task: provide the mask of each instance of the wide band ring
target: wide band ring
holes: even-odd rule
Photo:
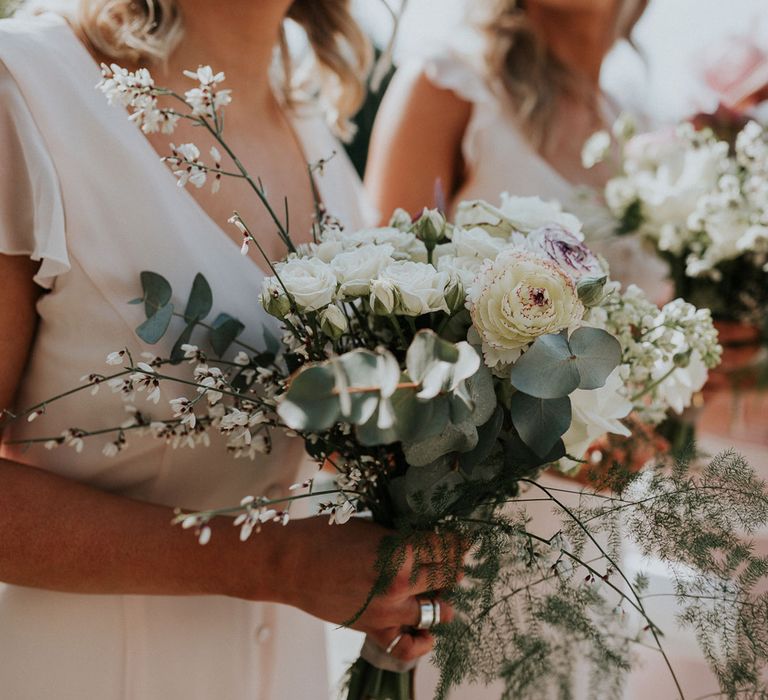
[[[440,622],[440,603],[428,597],[418,597],[417,601],[419,605],[419,620],[415,629],[426,630],[431,629]]]

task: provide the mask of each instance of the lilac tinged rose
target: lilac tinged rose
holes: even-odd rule
[[[605,274],[603,267],[596,255],[575,235],[558,224],[551,224],[537,229],[528,235],[528,244],[531,251],[553,262],[571,277],[575,282],[584,277],[598,277]]]

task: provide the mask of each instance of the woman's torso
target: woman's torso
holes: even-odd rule
[[[100,76],[96,65],[63,20],[47,14],[37,19],[0,21],[0,83],[21,137],[19,157],[32,169],[26,194],[33,211],[34,240],[1,252],[24,253],[45,258],[37,278],[52,289],[38,301],[39,325],[17,401],[19,408],[35,404],[77,385],[82,375],[115,371],[104,364],[107,353],[129,347],[136,360],[143,351],[166,357],[184,326],[175,318],[167,335],[153,347],[143,344],[133,331],[144,319],[143,306],[126,303],[141,294],[138,275],[143,269],[160,273],[170,281],[178,309],[182,312],[195,274],[203,272],[213,290],[214,304],[208,323],[223,311],[246,323],[241,341],[263,348],[263,329],[278,330],[258,306],[262,272],[176,183],[145,138],[118,107],[110,107],[94,87]],[[22,700],[46,697],[153,700],[163,698],[294,698],[304,683],[326,682],[323,649],[294,651],[302,659],[277,661],[292,645],[285,634],[301,636],[303,646],[322,643],[322,628],[291,610],[223,598],[168,598],[145,596],[80,596],[3,585],[0,589],[0,681],[4,695]],[[248,494],[277,496],[293,483],[304,457],[301,441],[275,435],[272,454],[234,460],[222,440],[211,434],[211,447],[179,447],[127,430],[128,448],[109,458],[101,450],[115,435],[87,439],[81,453],[70,447],[2,445],[2,456],[132,498],[193,509],[232,505]],[[88,392],[49,405],[37,421],[13,423],[4,436],[7,441],[57,435],[67,428],[97,430],[120,425],[130,417],[119,396],[103,385],[94,397]],[[326,208],[350,227],[364,225],[358,180],[344,155],[337,155],[316,182]],[[310,162],[329,156],[338,147],[316,112],[295,118],[296,133]],[[158,405],[138,394],[134,406],[149,418],[171,418],[168,399],[187,394],[183,386],[164,383]],[[307,664],[304,678],[297,678],[286,669],[295,662]],[[280,619],[292,618],[291,631]]]

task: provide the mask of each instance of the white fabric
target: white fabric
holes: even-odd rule
[[[610,225],[604,212],[594,205],[594,194],[569,182],[538,153],[522,132],[497,92],[487,85],[477,54],[470,55],[451,49],[442,51],[424,62],[425,73],[433,84],[453,92],[473,106],[462,142],[462,153],[467,171],[464,183],[454,198],[454,202],[476,199],[498,202],[500,193],[506,191],[515,196],[536,196],[560,201],[564,208],[578,215],[583,221],[591,246],[609,260],[613,278],[627,284],[636,284],[653,295],[666,295],[665,277],[666,267],[634,237],[604,238]]]
[[[170,334],[154,347],[144,346],[133,331],[143,320],[142,307],[125,303],[139,294],[139,271],[155,270],[168,278],[181,305],[197,271],[204,272],[214,292],[214,316],[223,310],[246,322],[245,343],[262,344],[261,327],[272,324],[256,303],[263,273],[176,183],[175,179],[122,109],[110,106],[94,87],[99,78],[98,67],[64,21],[54,16],[0,21],[0,253],[23,254],[43,261],[36,279],[51,290],[38,301],[39,327],[22,383],[17,405],[28,406],[74,386],[84,373],[110,370],[103,362],[108,352],[128,346],[136,356],[145,349],[166,356],[181,327],[174,321]],[[322,623],[292,609],[219,597],[89,596],[0,585],[0,695],[17,700],[176,700],[260,700],[325,697],[327,685]],[[304,455],[301,441],[276,436],[272,455],[253,461],[232,459],[214,435],[210,448],[175,450],[156,439],[128,433],[129,448],[112,459],[102,456],[103,440],[87,441],[85,449],[2,446],[2,456],[136,499],[195,509],[231,505],[247,494],[276,496],[293,483]],[[18,422],[8,430],[7,439],[54,435],[69,427],[93,429],[121,424],[126,418],[120,399],[104,386],[97,396],[83,395],[54,404],[35,423]],[[349,162],[340,151],[318,179],[319,192],[330,212],[352,227],[365,224],[359,205],[359,183]],[[296,131],[310,160],[341,150],[315,113],[295,118]],[[185,391],[165,384],[158,406],[138,399],[137,406],[149,416],[169,417],[168,400]],[[255,543],[243,545],[243,557]]]

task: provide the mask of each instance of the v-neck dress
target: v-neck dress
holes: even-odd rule
[[[477,56],[448,47],[423,60],[423,69],[428,79],[437,87],[454,92],[457,96],[471,105],[471,112],[462,140],[461,149],[466,171],[465,182],[452,200],[454,204],[464,200],[483,199],[495,204],[503,191],[515,196],[537,196],[547,200],[556,200],[583,220],[591,246],[607,258],[614,278],[625,284],[637,284],[655,298],[663,299],[668,292],[665,280],[666,268],[650,249],[633,237],[606,238],[612,225],[603,211],[595,205],[594,194],[587,188],[571,183],[537,152],[526,137],[506,103],[501,87],[489,83]],[[615,119],[620,111],[606,98],[603,108],[607,122]]]
[[[35,280],[49,291],[40,297],[38,330],[20,386],[17,406],[29,406],[76,386],[84,374],[107,371],[105,355],[121,348],[167,356],[182,327],[174,321],[171,332],[154,347],[143,344],[133,330],[144,320],[141,306],[126,303],[140,294],[139,271],[161,272],[172,284],[176,301],[183,307],[195,273],[203,272],[214,291],[214,315],[224,311],[245,322],[244,343],[263,345],[263,327],[275,327],[257,303],[263,273],[182,189],[122,108],[110,106],[96,89],[99,69],[64,20],[49,13],[36,18],[0,20],[0,253],[29,256],[41,262]],[[69,594],[0,584],[0,697],[16,700],[246,700],[278,700],[327,697],[323,623],[289,608],[222,597],[178,597]],[[4,443],[0,455],[115,493],[153,503],[195,509],[232,505],[248,494],[276,496],[288,490],[305,456],[299,439],[276,436],[271,455],[235,460],[213,434],[210,447],[176,448],[156,438],[128,433],[128,448],[111,458],[101,452],[109,438],[88,440],[80,453],[65,445],[49,451],[39,444],[26,449]],[[119,396],[103,386],[96,396],[86,393],[53,404],[35,422],[19,421],[6,430],[6,441],[57,434],[68,428],[94,430],[119,425],[128,417]],[[339,152],[316,181],[326,208],[351,229],[366,223],[360,184],[349,161]],[[341,150],[317,111],[293,115],[294,128],[310,162]],[[170,418],[168,400],[185,392],[177,386],[164,384],[158,405],[137,396],[136,405],[148,417]],[[255,543],[243,546],[243,557]]]

